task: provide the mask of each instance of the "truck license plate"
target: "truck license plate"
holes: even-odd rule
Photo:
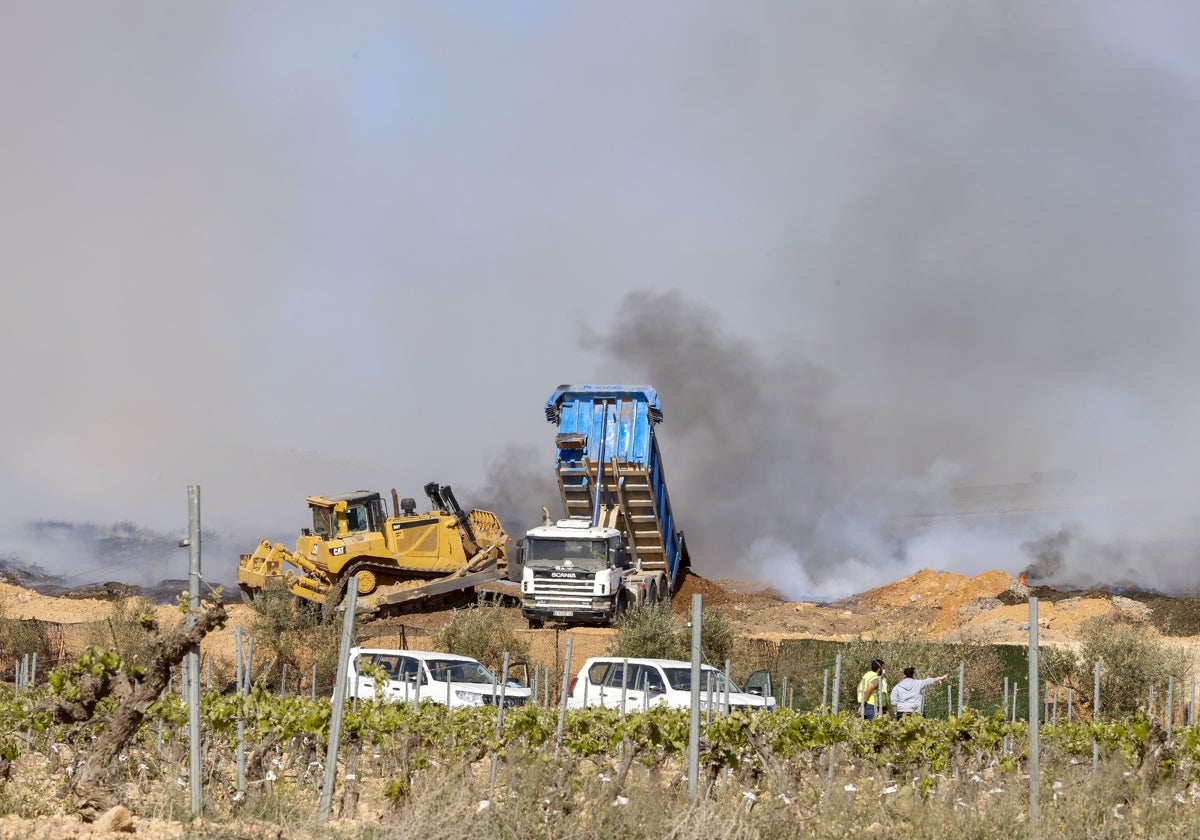
[[[551,613],[557,617],[568,617],[574,615],[573,611],[556,610]]]

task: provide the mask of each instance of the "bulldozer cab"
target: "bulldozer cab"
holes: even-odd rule
[[[328,540],[354,533],[371,532],[380,532],[387,517],[383,502],[378,492],[361,492],[333,497],[309,497],[307,501],[313,514],[312,534]]]

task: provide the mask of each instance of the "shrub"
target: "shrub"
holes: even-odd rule
[[[614,656],[690,660],[692,643],[690,623],[679,629],[674,627],[670,605],[662,602],[629,609],[615,625],[618,634],[609,648],[609,654]],[[701,641],[701,657],[704,662],[721,669],[725,661],[733,658],[735,634],[724,614],[718,608],[705,608],[702,612]]]
[[[1165,687],[1169,676],[1174,676],[1179,686],[1189,672],[1183,652],[1172,648],[1154,637],[1143,627],[1096,617],[1087,621],[1082,628],[1080,656],[1080,672],[1086,674],[1092,673],[1093,662],[1101,662],[1101,707],[1105,716],[1132,713],[1147,701],[1150,686]],[[1091,681],[1082,679],[1090,696]]]
[[[11,670],[15,661],[36,653],[39,661],[39,672],[51,666],[51,648],[49,634],[45,624],[35,619],[19,619],[9,618],[4,615],[3,604],[0,605],[0,668]]]
[[[529,645],[517,636],[514,630],[506,624],[505,610],[494,602],[486,602],[464,609],[455,611],[450,620],[437,631],[434,638],[439,650],[474,658],[498,673],[502,665],[504,652],[510,653],[510,662],[526,661],[529,656]]]
[[[703,661],[717,668],[722,668],[726,660],[732,659],[735,635],[731,625],[720,610],[714,607],[702,609],[701,646],[701,655]],[[691,637],[690,628],[684,628],[688,653],[690,659]]]
[[[615,624],[617,633],[609,647],[609,655],[634,658],[686,659],[689,655],[690,641],[685,647],[680,635],[674,631],[670,603],[659,602],[654,604],[634,607],[627,610]]]
[[[255,640],[254,662],[267,664],[265,668],[255,665],[255,676],[261,679],[272,677],[276,682],[282,674],[282,666],[286,664],[290,673],[289,682],[293,682],[295,675],[308,675],[315,663],[318,684],[327,685],[333,682],[336,672],[342,620],[340,614],[323,621],[320,610],[290,594],[282,584],[273,584],[257,595],[253,603],[255,615],[247,630]]]
[[[156,611],[153,602],[140,596],[121,594],[113,600],[110,614],[106,622],[94,624],[88,636],[87,645],[112,650],[119,654],[122,660],[132,666],[144,667],[148,666],[154,654],[153,640],[141,620],[143,616],[154,616]],[[164,632],[170,628],[163,627]]]

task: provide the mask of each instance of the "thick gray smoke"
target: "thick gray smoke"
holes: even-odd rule
[[[1022,549],[1034,560],[1025,570],[1028,580],[1033,583],[1039,583],[1046,580],[1053,579],[1062,571],[1066,563],[1066,554],[1073,540],[1077,540],[1077,528],[1069,525],[1061,529],[1030,539],[1022,544]]]
[[[1041,583],[1135,586],[1179,591],[1190,587],[1195,573],[1184,558],[1197,556],[1200,515],[1190,496],[1171,495],[1175,488],[1155,487],[1150,495],[1136,477],[1107,475],[1103,484],[1080,482],[1072,475],[1029,472],[1027,482],[984,487],[955,487],[965,472],[948,459],[963,436],[974,436],[974,451],[986,459],[990,447],[1015,450],[1018,442],[1010,430],[1025,409],[1019,404],[995,416],[979,416],[977,428],[963,429],[939,423],[947,449],[919,475],[900,471],[906,452],[863,463],[879,442],[859,438],[861,423],[836,397],[840,378],[815,364],[784,355],[768,358],[754,345],[723,333],[717,314],[675,292],[630,294],[609,331],[590,335],[584,345],[610,359],[612,374],[646,381],[660,390],[666,422],[658,429],[678,519],[687,534],[696,568],[706,575],[764,579],[795,598],[840,596],[926,566],[971,574],[997,567],[1015,574],[1033,558],[1029,577]],[[898,451],[922,441],[934,446],[927,430],[899,427],[888,440]],[[1046,439],[1026,438],[1025,463],[1032,468],[1044,454]]]
[[[552,430],[544,447],[540,448],[510,445],[491,463],[483,486],[473,491],[466,497],[472,507],[480,507],[495,512],[512,537],[520,539],[525,531],[542,522],[541,507],[546,506],[551,512],[551,516],[556,519],[562,516],[553,470]]]
[[[790,594],[843,595],[924,566],[966,572],[1027,566],[1023,543],[1079,522],[1056,577],[1124,579],[1131,567],[1168,590],[1195,584],[1184,547],[1200,533],[1193,488],[1200,466],[1200,404],[1193,384],[1199,351],[1200,69],[1196,4],[1062,0],[782,3],[693,0],[560,6],[357,3],[351,11],[319,5],[113,3],[11,3],[0,8],[0,279],[0,340],[5,423],[0,448],[1,549],[58,571],[108,562],[43,538],[44,553],[28,542],[27,521],[132,522],[161,535],[184,525],[187,484],[204,486],[204,523],[232,546],[204,561],[223,580],[260,538],[290,542],[307,520],[306,495],[394,487],[411,497],[429,480],[485,489],[515,531],[557,501],[541,402],[559,382],[643,381],[661,390],[667,420],[661,431],[673,495],[702,573],[764,576]],[[127,563],[130,577],[159,562],[178,577],[187,558],[151,546]],[[1068,472],[1079,481],[1051,486],[1030,477]]]
[[[611,360],[611,370],[652,385],[660,392],[665,420],[658,430],[674,509],[687,538],[696,569],[709,576],[758,577],[790,595],[835,594],[870,577],[868,567],[882,568],[892,555],[883,524],[883,505],[855,491],[839,461],[846,441],[829,411],[833,376],[813,364],[784,358],[766,359],[752,343],[724,334],[716,314],[679,293],[633,293],[623,303],[610,331],[586,338],[585,346]]]
[[[19,583],[53,583],[67,588],[92,583],[114,581],[149,589],[164,581],[183,579],[187,573],[188,551],[178,543],[185,531],[175,534],[163,533],[126,521],[106,525],[49,520],[29,522],[0,534],[5,551],[0,557],[0,577]],[[213,533],[204,530],[201,541],[202,551],[215,557],[236,557],[238,549],[248,551],[253,546],[234,546]],[[204,569],[205,591],[210,587],[231,585],[234,577],[229,563],[212,563]]]

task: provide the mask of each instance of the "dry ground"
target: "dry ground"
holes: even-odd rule
[[[703,595],[705,607],[719,607],[738,635],[777,643],[784,639],[809,638],[843,641],[856,638],[881,639],[916,636],[930,641],[1021,644],[1028,642],[1028,590],[1003,571],[994,570],[972,577],[924,569],[914,575],[833,603],[791,602],[758,584],[725,579],[711,580],[688,573],[673,603],[676,615],[687,614],[694,592]],[[1200,664],[1200,601],[1149,595],[1123,596],[1106,592],[1064,593],[1047,588],[1034,590],[1039,596],[1040,640],[1043,644],[1074,646],[1083,623],[1093,617],[1140,622],[1172,643],[1185,647]],[[83,643],[82,632],[71,631],[104,619],[112,609],[109,601],[51,597],[8,584],[0,584],[0,607],[5,617],[38,619],[61,624],[68,648]],[[560,662],[568,636],[572,639],[573,661],[606,652],[613,630],[584,627],[529,631],[516,608],[507,610],[509,624],[530,646],[530,661],[544,665]],[[420,647],[432,645],[430,634],[452,617],[451,609],[363,624],[359,631],[364,645]],[[254,616],[250,608],[238,602],[228,605],[229,619],[226,628],[210,635],[203,644],[203,654],[231,664],[235,656],[235,627],[248,628]],[[164,627],[180,619],[174,606],[158,606],[157,617]]]

